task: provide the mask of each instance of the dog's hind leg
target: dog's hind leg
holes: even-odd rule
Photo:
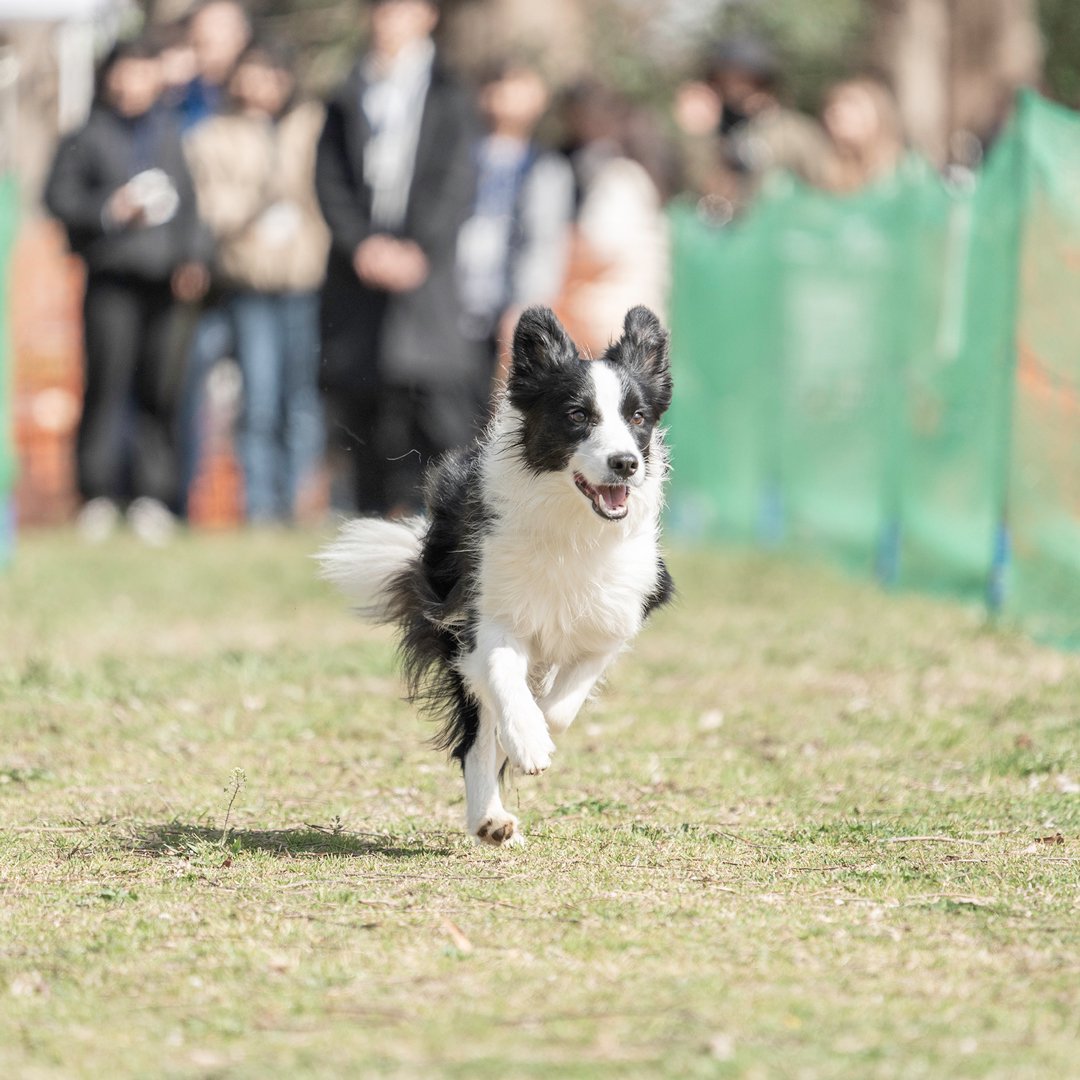
[[[506,756],[499,745],[494,717],[488,707],[481,705],[476,736],[463,758],[463,768],[466,787],[467,830],[479,842],[499,846],[511,846],[524,844],[524,837],[519,828],[517,818],[505,810],[501,801],[499,777]]]
[[[576,717],[597,682],[621,649],[615,649],[608,652],[595,654],[584,658],[576,663],[560,668],[551,686],[538,702],[546,720],[549,732],[553,735],[561,733],[567,729]]]

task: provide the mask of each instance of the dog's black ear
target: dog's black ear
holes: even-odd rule
[[[623,337],[615,346],[621,351],[624,363],[635,364],[655,374],[669,369],[669,336],[658,318],[649,308],[639,305],[629,310],[624,318]]]
[[[535,306],[526,309],[519,319],[513,338],[510,377],[511,386],[516,379],[533,377],[553,368],[577,362],[579,357],[577,348],[556,316],[548,307]]]
[[[644,378],[650,381],[656,389],[662,411],[670,404],[672,389],[670,362],[669,335],[657,316],[647,307],[639,305],[629,310],[624,319],[623,336],[612,346],[610,353],[612,358],[635,370]]]

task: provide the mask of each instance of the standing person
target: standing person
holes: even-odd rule
[[[254,523],[292,522],[298,501],[322,457],[323,431],[318,386],[318,290],[323,278],[329,239],[314,193],[314,150],[324,116],[318,104],[294,102],[296,83],[288,53],[276,44],[255,42],[242,54],[228,83],[232,111],[203,123],[189,136],[188,151],[202,214],[216,241],[215,274],[230,292],[227,307],[235,329],[237,354],[243,377],[243,404],[238,442],[243,473],[247,521]]]
[[[163,107],[179,111],[189,91],[189,87],[197,74],[197,64],[196,55],[190,39],[190,30],[185,20],[150,26],[145,35],[158,47],[161,62],[163,86],[160,102]]]
[[[750,35],[724,39],[714,46],[706,60],[704,79],[682,85],[676,98],[675,119],[682,132],[686,172],[693,187],[701,193],[726,202],[731,212],[745,211],[768,178],[778,171],[789,171],[807,183],[819,186],[825,183],[829,148],[819,123],[781,103],[782,64],[770,44]]]
[[[523,61],[506,60],[493,64],[479,81],[480,106],[488,131],[476,149],[479,173],[475,206],[459,237],[458,257],[467,334],[483,363],[482,405],[487,399],[492,374],[505,375],[503,363],[514,322],[523,309],[532,304],[552,305],[564,283],[575,198],[575,180],[565,156],[542,148],[534,139],[535,130],[550,101],[550,91],[541,73]]]
[[[186,137],[193,135],[203,123],[220,114],[227,106],[227,84],[239,57],[252,39],[252,25],[246,9],[238,0],[205,0],[186,19],[186,38],[194,64],[194,74],[176,96],[174,106]],[[186,515],[188,498],[201,466],[204,436],[202,416],[207,378],[215,365],[235,353],[235,330],[220,282],[212,279],[210,292],[197,319],[190,343],[180,422],[182,506]]]
[[[568,281],[556,310],[576,342],[594,353],[603,352],[626,310],[640,303],[662,313],[668,294],[668,236],[664,205],[677,188],[674,156],[656,117],[600,84],[580,88],[578,100],[580,145],[571,158],[581,189]]]
[[[826,185],[836,193],[850,193],[891,176],[900,168],[906,155],[906,148],[898,106],[889,86],[872,75],[862,75],[835,83],[828,90],[822,111],[822,123],[833,151],[826,173]]]
[[[166,542],[175,526],[178,480],[174,428],[182,373],[182,357],[172,345],[182,302],[196,299],[205,288],[206,272],[199,259],[203,252],[193,187],[173,117],[156,105],[163,86],[158,52],[143,40],[116,44],[100,67],[94,104],[85,126],[60,143],[45,189],[45,205],[65,225],[72,248],[86,263],[87,277],[84,311],[86,370],[84,404],[77,437],[77,482],[84,501],[78,527],[88,539],[103,539],[117,523],[120,505],[131,496],[127,512],[132,529],[148,543]]]
[[[194,10],[188,18],[187,37],[194,55],[195,73],[188,83],[179,103],[182,123],[185,133],[224,110],[227,96],[226,85],[240,55],[252,39],[252,26],[246,10],[239,0],[207,0]]]
[[[333,236],[321,306],[323,387],[327,397],[329,438],[349,463],[356,509],[369,513],[402,512],[419,507],[421,470],[427,459],[471,437],[478,365],[463,336],[455,270],[458,231],[471,210],[475,191],[474,146],[477,126],[467,93],[440,65],[431,36],[440,15],[434,0],[376,0],[371,7],[371,46],[329,104],[317,154],[316,183],[319,201]]]

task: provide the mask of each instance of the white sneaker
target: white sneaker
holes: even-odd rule
[[[104,542],[114,533],[121,515],[116,503],[105,497],[97,497],[85,502],[76,519],[76,529],[79,535],[85,542],[96,544]]]
[[[177,529],[177,519],[161,501],[148,497],[140,497],[133,501],[127,511],[127,521],[135,536],[148,546],[163,547],[171,541]]]

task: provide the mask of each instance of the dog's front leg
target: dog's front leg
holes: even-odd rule
[[[512,765],[527,774],[538,774],[548,767],[555,747],[549,735],[544,717],[528,686],[529,657],[525,646],[496,623],[482,622],[477,632],[475,648],[466,658],[461,670],[482,707],[493,715],[498,741]]]
[[[464,757],[463,766],[466,788],[466,808],[467,828],[470,834],[480,842],[497,846],[511,846],[524,844],[524,837],[519,828],[517,818],[505,810],[501,800],[499,785],[499,774],[506,757],[498,743],[495,718],[487,705],[481,705],[477,735]]]
[[[550,734],[560,734],[569,727],[588,698],[593,688],[620,650],[615,650],[586,657],[574,664],[560,668],[550,688],[538,703],[544,715]]]

